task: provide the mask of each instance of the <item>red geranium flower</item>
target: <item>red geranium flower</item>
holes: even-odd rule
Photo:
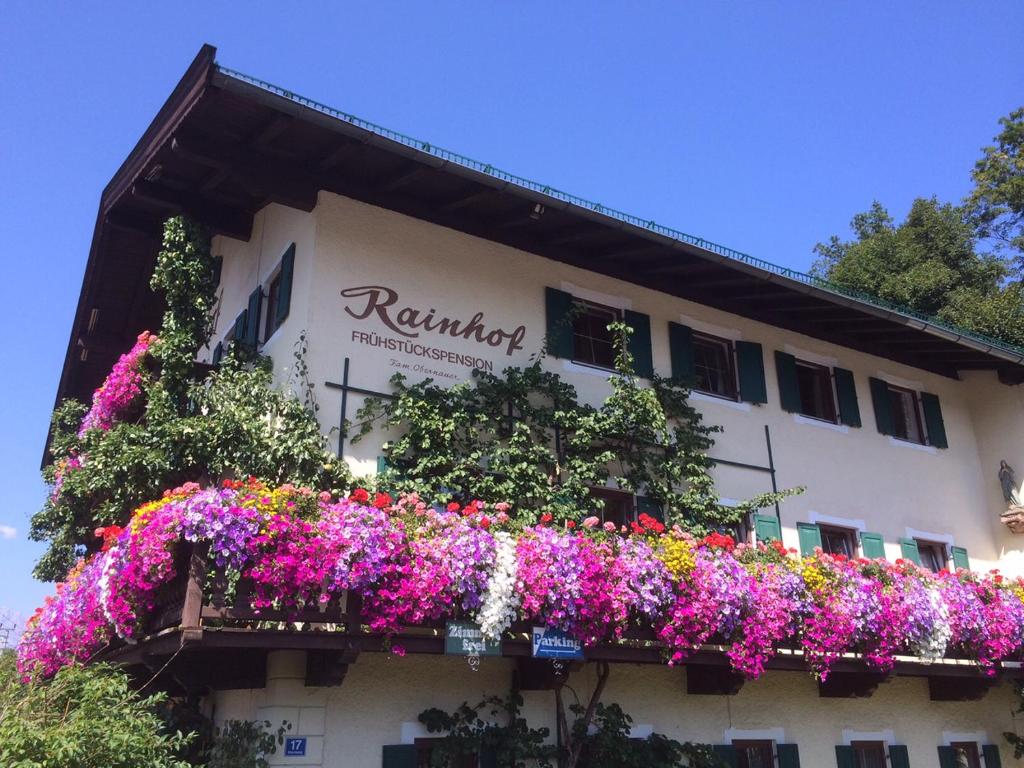
[[[367,502],[369,498],[369,494],[365,489],[361,488],[356,488],[350,495],[351,500],[361,504]]]
[[[379,509],[383,509],[392,504],[392,497],[388,494],[384,492],[379,492],[374,496],[373,506]]]

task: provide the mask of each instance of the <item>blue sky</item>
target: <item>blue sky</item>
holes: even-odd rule
[[[210,2],[66,4],[10,0],[0,18],[0,171],[3,193],[0,215],[2,347],[6,354],[0,449],[6,492],[0,511],[0,608],[27,616],[52,587],[34,582],[29,573],[42,548],[25,540],[29,517],[44,498],[38,464],[102,189],[204,41],[217,45],[219,62],[392,128],[604,204],[643,216],[781,264],[806,270],[814,243],[846,230],[851,216],[878,199],[901,217],[916,195],[959,201],[969,189],[969,171],[1002,116],[1024,103],[1023,4],[1019,2],[781,3],[429,2],[317,3],[240,4]]]

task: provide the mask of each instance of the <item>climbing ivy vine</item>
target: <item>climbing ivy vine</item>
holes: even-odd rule
[[[472,380],[447,388],[429,379],[411,384],[399,373],[390,379],[395,399],[369,398],[359,410],[353,423],[347,426],[356,443],[378,428],[393,437],[382,446],[387,468],[376,480],[384,490],[416,490],[427,498],[474,498],[489,502],[510,501],[518,514],[532,521],[539,514],[550,514],[555,521],[577,520],[581,510],[602,508],[590,489],[608,486],[644,496],[663,510],[666,521],[700,534],[741,521],[752,511],[769,506],[800,489],[761,494],[731,507],[722,504],[716,491],[709,452],[721,427],[705,424],[701,413],[689,403],[690,390],[685,382],[655,375],[647,387],[638,382],[628,350],[629,327],[621,323],[609,325],[617,340],[616,372],[610,377],[611,394],[598,407],[582,402],[574,387],[543,367],[541,355],[526,367],[508,367],[499,375],[477,369]]]

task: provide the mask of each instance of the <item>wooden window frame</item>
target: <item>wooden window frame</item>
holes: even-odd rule
[[[828,554],[843,554],[851,559],[856,558],[859,554],[859,543],[856,529],[848,528],[829,524],[817,523],[822,543],[822,550]],[[848,552],[832,552],[826,545],[828,535],[842,537],[846,541]]]
[[[624,313],[621,309],[574,296],[571,334],[572,338],[572,355],[571,359],[574,363],[602,370],[615,371],[615,345],[614,335],[609,333],[612,357],[608,366],[596,361],[596,355],[593,355],[593,342],[599,340],[602,344],[604,340],[592,335],[578,333],[576,327],[576,321],[580,315],[585,315],[589,313],[606,315],[609,319],[607,324],[623,321]],[[591,343],[591,352],[594,360],[584,359],[580,354],[580,348],[576,341],[578,337],[589,339]]]
[[[922,567],[937,573],[942,570],[949,570],[950,554],[949,549],[944,542],[915,538],[914,540],[918,547],[918,553]],[[939,569],[933,569],[930,564],[926,563],[925,555],[926,551],[938,554]]]
[[[971,741],[958,741],[950,743],[950,747],[954,750],[954,754],[962,750],[967,752],[967,768],[981,768],[982,764],[981,759],[981,751],[977,742]]]
[[[807,418],[814,419],[827,423],[839,424],[839,411],[833,372],[830,366],[801,359],[795,357],[797,391],[800,398],[800,409],[799,414]],[[800,369],[809,370],[814,372],[822,402],[827,412],[823,415],[808,413],[804,409],[804,396],[800,373]]]
[[[710,396],[733,402],[738,402],[740,397],[738,371],[735,346],[733,340],[698,331],[692,331],[692,337],[694,368],[694,391]],[[725,370],[720,373],[727,386],[728,391],[724,393],[701,388],[699,384],[699,366],[697,362],[697,347],[702,344],[708,346],[716,346],[724,350]]]
[[[775,743],[773,740],[761,739],[736,739],[731,743],[736,750],[737,764],[738,768],[751,768],[744,750],[751,748],[762,749],[767,749],[770,765],[775,765],[777,759],[775,752]]]
[[[603,487],[590,487],[590,496],[600,498],[606,502],[611,501],[625,504],[626,518],[622,523],[616,521],[616,525],[628,525],[637,520],[637,508],[635,496],[627,492],[611,488]],[[603,507],[599,515],[602,525],[607,521],[605,516],[607,509]]]
[[[260,344],[265,343],[283,323],[277,320],[277,306],[280,296],[280,288],[282,280],[282,270],[279,264],[267,283],[265,296],[266,308],[264,321],[263,335]]]
[[[885,382],[890,399],[890,410],[892,414],[892,427],[894,432],[892,438],[917,445],[929,445],[925,422],[923,417],[920,393],[912,389]],[[910,436],[895,434],[898,429],[902,430],[906,425],[904,419],[897,419],[897,411],[893,404],[893,394],[909,396],[912,407],[914,422],[920,439],[916,440]],[[901,400],[900,411],[905,413],[906,409]]]
[[[853,751],[857,768],[867,768],[863,758],[864,754],[868,752],[874,751],[876,755],[880,752],[882,766],[886,766],[888,761],[887,746],[884,741],[870,740],[854,740],[849,743]]]

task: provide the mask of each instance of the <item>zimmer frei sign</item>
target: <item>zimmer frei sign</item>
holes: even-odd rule
[[[569,636],[562,631],[554,628],[534,626],[531,635],[532,655],[536,658],[579,660],[584,658],[581,642]]]
[[[451,621],[446,624],[445,633],[445,653],[449,655],[476,656],[500,656],[502,651],[501,642],[485,638],[478,625],[471,622],[459,621]]]

